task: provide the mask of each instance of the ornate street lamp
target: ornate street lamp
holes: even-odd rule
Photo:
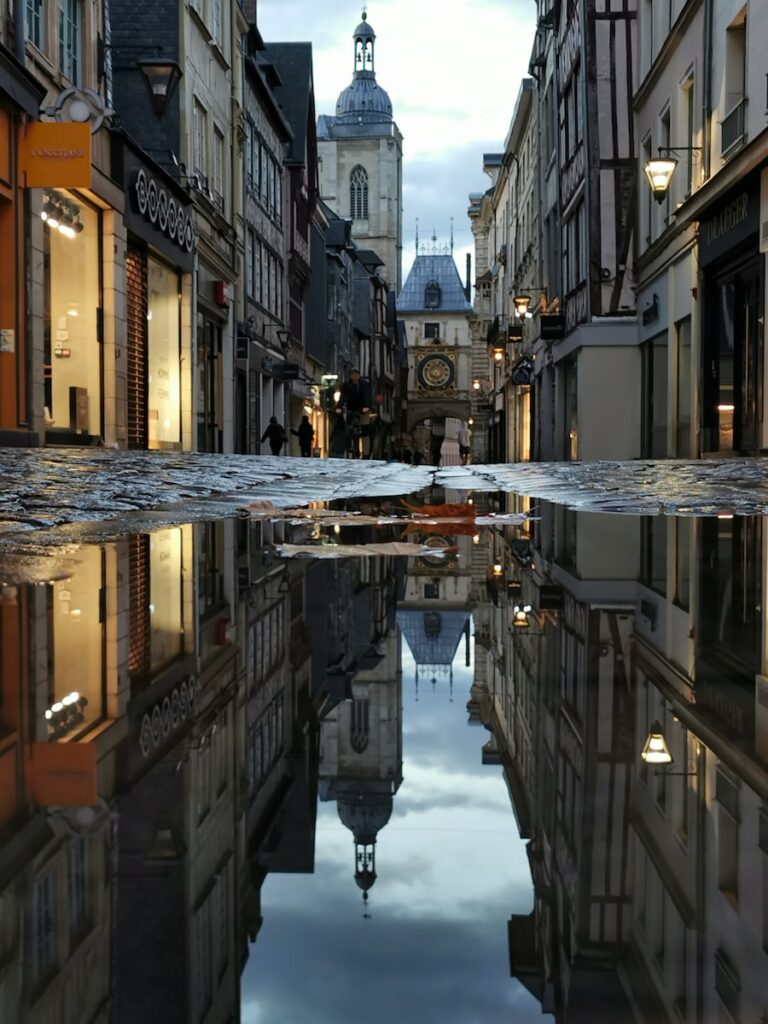
[[[530,294],[524,292],[520,292],[514,296],[513,301],[516,316],[520,318],[525,318],[528,314],[530,305],[532,300]]]
[[[664,736],[661,724],[656,720],[652,724],[641,753],[641,757],[647,764],[664,765],[672,764],[673,759]]]
[[[174,90],[182,75],[181,69],[176,61],[153,58],[136,61],[137,65],[143,74],[148,90],[154,113],[158,118],[163,116]]]
[[[663,203],[667,196],[673,175],[678,163],[678,159],[668,156],[664,156],[660,153],[657,157],[650,159],[644,166],[644,171],[654,198],[659,203]]]

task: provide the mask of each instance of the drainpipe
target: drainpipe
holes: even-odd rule
[[[465,296],[468,302],[471,302],[471,271],[472,257],[470,253],[467,253],[466,258],[466,273]]]
[[[713,38],[713,0],[705,0],[703,38],[703,47],[704,63],[702,81],[702,110],[703,132],[702,173],[705,181],[709,179],[711,171],[712,113],[712,60]]]
[[[21,64],[25,64],[25,5],[24,0],[13,0],[14,43],[14,54]]]

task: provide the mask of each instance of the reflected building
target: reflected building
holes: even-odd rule
[[[707,1021],[764,1019],[768,1010],[764,982],[768,894],[768,773],[761,724],[765,645],[762,522],[745,518],[677,519],[587,515],[544,506],[529,535],[519,529],[491,554],[503,574],[490,615],[488,641],[476,649],[476,661],[485,660],[486,681],[474,701],[499,750],[522,837],[526,838],[534,892],[534,911],[509,920],[510,970],[557,1020]],[[639,757],[647,736],[654,729],[662,735],[673,762],[655,769]]]
[[[340,820],[352,833],[354,844],[354,878],[366,901],[376,878],[376,843],[378,834],[391,818],[394,796],[402,781],[402,701],[400,637],[396,619],[396,604],[401,585],[401,569],[393,559],[387,557],[320,561],[309,571],[314,574],[311,591],[315,597],[308,622],[313,642],[313,696],[323,709],[320,730],[319,793],[322,801],[336,801]],[[321,577],[325,586],[317,587]]]

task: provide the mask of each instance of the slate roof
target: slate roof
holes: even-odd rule
[[[418,255],[410,271],[397,300],[397,313],[410,312],[472,312],[472,307],[466,297],[458,269],[451,254],[444,255]],[[425,290],[427,285],[434,280],[440,287],[440,302],[437,308],[429,308],[425,306]]]
[[[306,156],[307,130],[312,92],[312,43],[299,43],[271,43],[263,50],[263,59],[274,64],[283,84],[274,86],[274,92],[282,111],[292,126],[294,134],[287,150],[287,162],[304,163]]]
[[[397,621],[406,640],[417,666],[440,666],[449,667],[452,663],[463,634],[469,616],[466,611],[456,610],[447,611],[416,609],[399,609],[397,613]]]

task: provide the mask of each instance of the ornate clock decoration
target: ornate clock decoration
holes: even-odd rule
[[[420,387],[431,390],[443,390],[453,387],[455,379],[455,366],[453,361],[449,356],[438,353],[431,353],[423,357],[417,364],[417,380]]]

